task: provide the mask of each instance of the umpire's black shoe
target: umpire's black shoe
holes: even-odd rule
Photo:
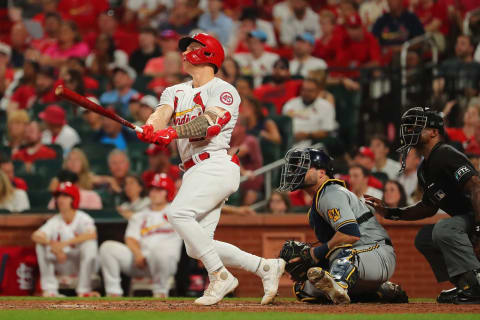
[[[476,286],[468,287],[465,289],[458,290],[458,293],[456,299],[454,303],[457,304],[480,304],[480,285],[474,285]]]
[[[443,303],[450,304],[455,302],[457,298],[458,290],[457,288],[453,288],[446,290],[442,290],[440,294],[438,295],[436,300],[438,304],[439,303]]]

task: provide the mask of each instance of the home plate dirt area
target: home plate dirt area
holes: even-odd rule
[[[94,299],[82,300],[78,299],[18,300],[12,299],[0,300],[0,310],[7,310],[35,309],[58,310],[122,310],[163,311],[238,311],[248,312],[267,311],[273,312],[326,313],[363,313],[367,314],[398,313],[480,313],[480,305],[457,305],[439,304],[432,302],[415,302],[407,304],[368,304],[360,303],[343,306],[306,304],[290,300],[280,300],[269,306],[261,306],[258,301],[236,299],[223,301],[217,305],[208,307],[204,307],[193,305],[193,300],[170,299],[164,300],[149,299],[147,300],[110,300]]]

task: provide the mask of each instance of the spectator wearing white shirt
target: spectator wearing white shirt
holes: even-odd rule
[[[379,199],[383,199],[383,192],[380,190],[372,187],[368,185],[368,181],[370,176],[369,170],[364,167],[360,165],[352,165],[349,169],[349,179],[351,190],[359,198],[363,199],[364,195],[367,195],[375,197]]]
[[[320,38],[322,33],[321,32],[318,15],[309,7],[309,2],[306,0],[290,0],[287,2],[282,2],[275,5],[273,9],[273,13],[274,19],[278,22],[275,24],[279,27],[280,41],[285,45],[292,45],[296,36],[305,32],[309,32],[314,35],[315,38]]]
[[[271,74],[273,69],[273,65],[279,57],[277,54],[265,51],[264,46],[268,36],[261,30],[257,29],[249,33],[247,37],[247,46],[250,52],[244,53],[236,53],[233,57],[240,67],[240,71],[242,75],[251,76],[254,78],[254,86],[257,87],[262,84],[263,77]]]
[[[395,180],[399,173],[401,167],[400,163],[387,157],[390,150],[388,141],[386,136],[380,135],[375,135],[371,140],[370,144],[370,148],[375,156],[375,165],[372,169],[373,172],[382,172],[386,174],[390,180]]]
[[[299,97],[293,98],[286,103],[283,108],[283,114],[290,116],[293,120],[293,130],[296,141],[301,141],[309,139],[318,140],[327,137],[337,126],[335,119],[335,109],[333,105],[325,99],[317,97],[320,89],[317,82],[311,79],[306,79],[303,82]]]
[[[45,110],[39,113],[39,118],[43,120],[46,126],[46,130],[43,130],[41,142],[44,144],[57,144],[61,146],[65,155],[77,144],[80,142],[80,138],[77,132],[71,127],[67,123],[64,109],[57,105],[48,105]]]
[[[405,163],[405,168],[403,172],[398,176],[398,182],[402,184],[405,190],[408,197],[410,198],[414,194],[417,189],[418,185],[417,169],[421,162],[421,158],[416,149],[412,148],[408,154]]]
[[[14,187],[4,172],[0,170],[0,209],[5,209],[11,212],[19,212],[30,209],[30,205],[28,197],[25,191]]]
[[[361,18],[363,25],[370,31],[372,26],[377,19],[385,13],[389,11],[388,3],[387,0],[368,0],[361,3],[358,12]]]
[[[308,32],[304,32],[296,37],[293,47],[294,59],[290,61],[290,74],[293,76],[301,76],[306,79],[310,71],[327,68],[326,62],[322,59],[314,57],[311,55],[313,51],[315,42],[315,38],[312,34]]]

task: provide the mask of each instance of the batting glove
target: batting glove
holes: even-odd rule
[[[162,145],[167,146],[172,140],[177,138],[179,136],[178,135],[175,129],[171,127],[167,127],[167,128],[157,131],[154,134],[154,140],[153,142],[159,145]]]
[[[152,125],[145,125],[141,127],[143,131],[142,133],[138,132],[136,132],[138,139],[139,139],[144,142],[149,143],[153,143],[154,141],[154,129]]]

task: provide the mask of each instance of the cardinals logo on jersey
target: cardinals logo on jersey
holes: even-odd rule
[[[199,92],[198,92],[193,99],[194,105],[193,107],[183,111],[175,112],[174,117],[174,124],[177,125],[181,125],[185,124],[199,116],[204,112],[205,108]],[[178,102],[178,99],[176,97],[175,102],[179,103]],[[176,106],[173,108],[176,110]]]

